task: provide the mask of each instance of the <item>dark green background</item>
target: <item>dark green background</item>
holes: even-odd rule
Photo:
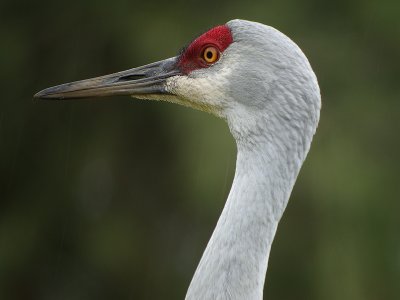
[[[40,89],[61,83],[109,73],[174,56],[181,47],[206,29],[234,18],[254,20],[274,26],[295,40],[308,56],[320,82],[323,103],[320,126],[281,223],[272,250],[264,295],[266,299],[400,299],[400,186],[399,182],[400,122],[400,2],[396,0],[366,1],[281,0],[277,1],[137,1],[131,0],[49,1],[28,1],[2,0],[0,7],[0,299],[183,299],[193,273],[224,204],[233,176],[235,160],[235,144],[224,122],[208,114],[169,104],[134,100],[127,97],[57,102],[34,102],[31,96]]]

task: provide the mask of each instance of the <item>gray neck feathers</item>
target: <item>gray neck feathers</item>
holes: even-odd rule
[[[238,151],[235,178],[225,206],[212,236],[209,242],[187,292],[186,299],[262,299],[264,283],[270,250],[279,221],[287,204],[292,188],[309,145],[298,149],[296,145],[302,143],[295,141],[289,144],[284,143],[285,139],[276,141],[277,137],[259,136],[252,135],[250,141],[244,136],[237,138]]]
[[[285,36],[271,27],[240,20],[235,20],[228,23],[233,32],[235,42],[226,51],[226,56],[229,61],[230,71],[226,80],[228,86],[221,95],[221,116],[225,118],[236,141],[238,150],[235,176],[229,196],[219,220],[200,262],[187,292],[186,299],[232,299],[261,300],[270,250],[279,221],[284,211],[297,176],[308,151],[319,120],[320,96],[317,80],[306,58],[299,48]]]

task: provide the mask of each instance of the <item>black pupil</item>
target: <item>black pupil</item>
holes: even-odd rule
[[[207,51],[206,53],[206,57],[209,59],[210,59],[214,56],[213,55],[212,51]]]

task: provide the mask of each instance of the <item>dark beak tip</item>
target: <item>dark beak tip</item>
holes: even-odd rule
[[[43,89],[45,90],[42,90],[33,95],[34,98],[39,99],[45,99],[50,98],[48,97],[52,94],[50,93],[48,93],[48,89]]]
[[[58,95],[53,92],[55,91],[51,91],[55,88],[49,88],[40,91],[33,95],[34,100],[44,99],[45,100],[53,100],[62,99],[61,97],[57,96]]]
[[[42,98],[45,96],[45,92],[44,94],[43,91],[39,91],[41,92],[37,92],[37,93],[33,95],[33,98],[37,99],[41,99]]]

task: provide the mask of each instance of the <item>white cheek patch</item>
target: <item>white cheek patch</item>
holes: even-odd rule
[[[191,102],[208,102],[209,94],[212,89],[213,91],[213,86],[208,80],[201,78],[194,79],[187,76],[177,76],[167,79],[165,87],[167,91],[171,93],[181,97]]]
[[[167,91],[175,95],[183,102],[187,105],[194,108],[211,113],[215,115],[220,116],[220,108],[216,99],[218,99],[218,91],[209,79],[205,78],[194,78],[186,76],[176,76],[168,79],[165,86]]]
[[[229,84],[231,75],[235,61],[236,56],[233,54],[230,58],[223,54],[219,62],[208,68],[193,71],[188,75],[177,75],[166,79],[164,86],[166,94],[142,95],[136,95],[132,97],[136,98],[150,100],[158,100],[170,102],[190,107],[199,110],[204,111],[225,119],[226,117],[226,110],[234,105],[233,99],[229,90],[230,84]],[[228,47],[226,52],[230,52]]]
[[[188,78],[185,76],[175,76],[167,79],[164,87],[167,93],[168,94],[154,94],[132,95],[133,99],[134,98],[145,100],[149,100],[164,101],[173,103],[193,108],[199,110],[211,113],[215,115],[220,116],[219,115],[212,105],[206,103],[206,101],[202,101],[199,99],[206,99],[206,95],[203,91],[208,89],[204,88],[204,89],[198,87],[197,82],[194,85],[192,82],[193,79]]]
[[[188,76],[175,76],[167,79],[165,86],[166,91],[176,96],[180,99],[180,103],[200,110],[208,112],[220,117],[224,115],[223,111],[231,102],[226,89],[229,85],[228,83],[231,70],[230,68],[216,68],[214,69],[210,68],[193,72]]]

